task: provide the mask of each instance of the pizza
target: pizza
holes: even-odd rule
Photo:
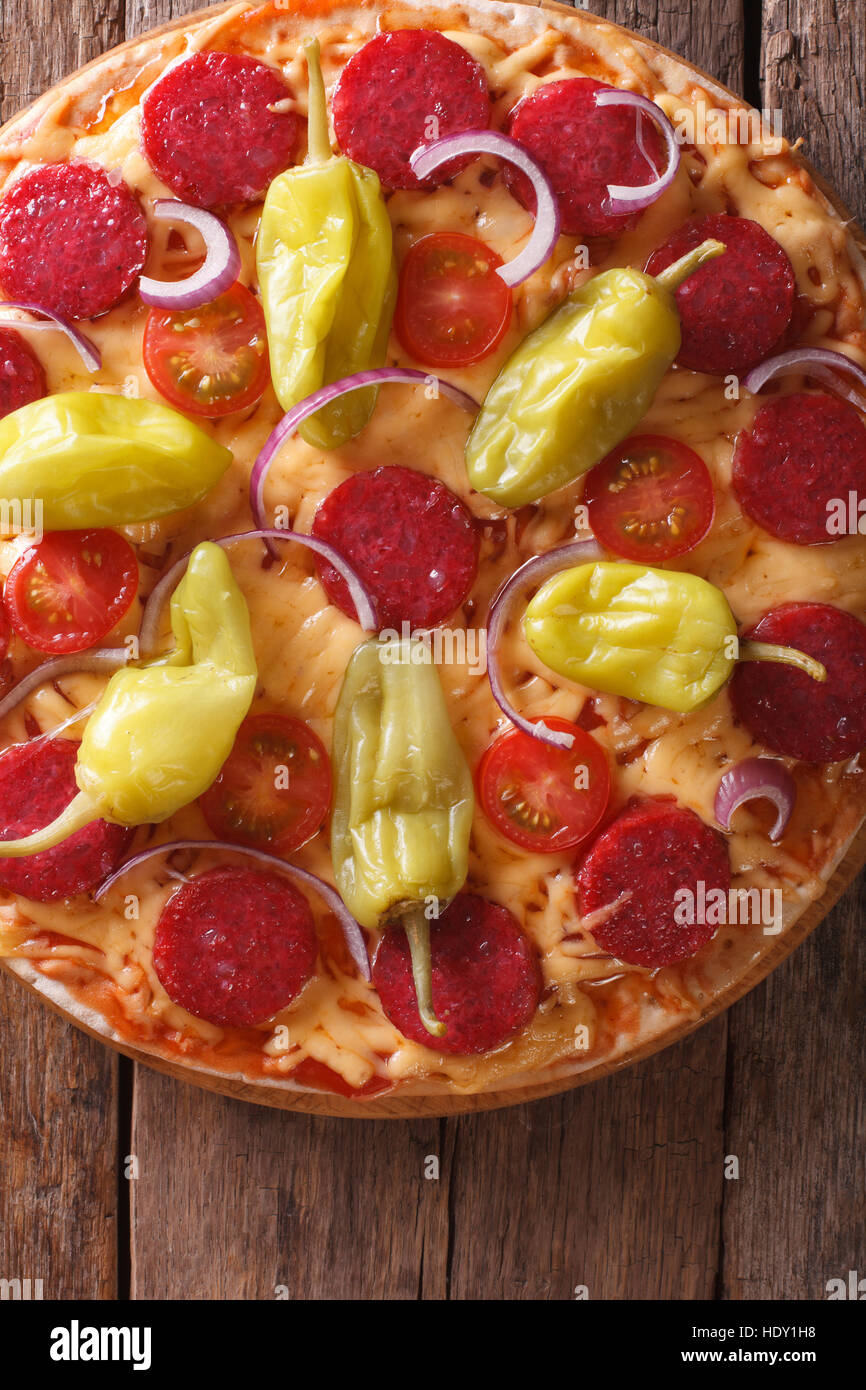
[[[557,6],[283,0],[219,6],[120,47],[54,88],[0,134],[0,459],[3,683],[0,704],[0,949],[5,967],[96,1035],[191,1080],[249,1084],[258,1099],[291,1106],[323,1091],[361,1112],[416,1096],[496,1098],[565,1085],[658,1047],[732,998],[793,943],[866,815],[860,752],[866,744],[866,423],[865,270],[854,227],[787,140],[694,68],[625,30]]]

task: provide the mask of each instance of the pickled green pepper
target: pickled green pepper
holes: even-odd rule
[[[604,271],[572,293],[539,327],[527,336],[504,365],[488,393],[467,442],[465,458],[471,486],[498,503],[513,508],[528,504],[574,481],[606,456],[642,419],[681,346],[681,331],[674,295],[679,284],[702,264],[725,251],[723,244],[709,239],[654,278],[628,267]]]
[[[553,671],[584,686],[683,713],[694,710],[712,699],[729,677],[737,660],[777,661],[794,666],[818,681],[826,680],[826,668],[811,657],[797,650],[759,642],[738,642],[737,625],[724,594],[711,583],[691,573],[665,570],[625,563],[599,561],[564,570],[547,581],[529,602],[523,620],[524,635],[535,654]]]
[[[335,715],[333,743],[335,798],[331,829],[332,858],[337,885],[346,904],[361,925],[372,931],[397,922],[404,927],[409,941],[419,1014],[427,1030],[437,1036],[446,1030],[433,1011],[428,911],[435,916],[461,888],[467,875],[469,840],[474,809],[473,780],[451,726],[442,689],[428,646],[415,638],[369,640],[356,650],[346,671]]]
[[[42,524],[46,530],[65,530],[141,523],[192,506],[208,493],[231,463],[232,453],[179,413],[154,401],[100,392],[73,391],[52,395],[25,405],[0,420],[0,497],[35,500],[42,505]]]
[[[273,385],[284,411],[325,385],[362,370],[383,366],[396,296],[392,230],[377,174],[372,170],[331,152],[325,94],[316,39],[304,44],[309,76],[308,155],[304,164],[280,174],[268,188],[257,239],[257,265],[267,326]],[[299,428],[305,441],[324,450],[336,447],[358,434],[367,422],[375,405],[376,388],[351,393],[325,406]]]
[[[236,733],[252,702],[257,679],[248,611],[223,549],[208,541],[194,549],[185,574],[171,601],[171,623],[176,645],[164,664],[124,669],[113,674],[88,722],[78,751],[75,774],[80,793],[50,825],[19,840],[0,841],[0,858],[24,856],[49,849],[94,820],[102,819],[130,826],[163,821],[203,793],[214,780],[232,748]]]

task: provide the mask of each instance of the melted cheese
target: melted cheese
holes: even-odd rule
[[[588,1065],[697,1012],[707,994],[760,954],[768,943],[749,931],[721,931],[713,947],[681,970],[650,972],[610,963],[575,912],[571,855],[528,855],[500,839],[479,812],[474,828],[469,886],[513,910],[539,951],[545,987],[541,1009],[527,1030],[490,1058],[449,1058],[404,1040],[382,1014],[374,990],[356,977],[325,931],[319,972],[290,1010],[239,1042],[171,1003],[154,974],[151,948],[158,915],[175,882],[161,860],[129,874],[102,908],[78,900],[61,909],[16,898],[0,909],[0,951],[31,962],[93,1004],[96,980],[114,981],[111,1025],[120,1037],[221,1068],[282,1079],[306,1057],[325,1064],[356,1089],[379,1078],[421,1088],[477,1089],[511,1083],[542,1067]],[[653,248],[690,213],[733,210],[766,226],[791,256],[800,290],[818,307],[808,337],[865,359],[861,263],[846,231],[782,143],[763,136],[752,144],[702,145],[684,158],[675,184],[590,271],[577,269],[575,240],[563,236],[551,261],[516,291],[514,324],[495,355],[450,377],[480,399],[516,343],[575,285],[609,264],[644,265]],[[719,506],[712,534],[683,564],[724,588],[739,620],[746,624],[780,601],[810,597],[866,612],[866,554],[856,538],[815,551],[776,543],[742,516],[728,489],[734,437],[753,417],[756,401],[726,399],[724,382],[673,369],[662,385],[643,427],[682,438],[703,456],[715,479]],[[0,149],[8,178],[16,178],[34,161],[81,156],[118,171],[147,206],[168,193],[140,153],[137,99],[166,67],[197,47],[241,48],[281,68],[305,108],[305,70],[299,43],[311,25],[302,2],[293,10],[240,6],[142,50],[89,122],[70,119],[70,96],[50,98],[35,129],[27,128]],[[540,82],[585,74],[650,94],[676,123],[720,99],[679,65],[603,24],[505,5],[442,11],[438,26],[484,64],[494,97],[496,122]],[[264,571],[255,546],[232,552],[232,564],[250,607],[260,677],[258,705],[304,717],[327,744],[340,681],[360,630],[327,603],[306,556],[287,549],[278,566]],[[286,509],[280,520],[306,532],[322,499],[353,471],[397,463],[435,474],[485,519],[507,515],[469,490],[462,459],[469,420],[454,404],[388,385],[363,435],[336,453],[321,454],[296,438],[284,446],[267,482],[267,505]],[[724,692],[709,708],[684,717],[596,696],[604,725],[595,733],[616,765],[616,797],[671,794],[710,822],[720,765],[753,752],[747,732],[734,728]],[[799,810],[783,847],[773,847],[748,815],[729,841],[737,886],[783,885],[789,921],[822,889],[825,874],[864,810],[858,761],[808,774],[809,807]],[[479,236],[508,260],[528,236],[532,221],[497,179],[490,185],[477,164],[434,195],[399,191],[388,200],[398,253],[423,233],[443,227]],[[234,465],[196,511],[128,531],[151,555],[178,556],[202,539],[250,528],[247,491],[250,466],[280,413],[271,391],[249,415],[210,427],[234,453]],[[140,362],[145,307],[133,299],[87,327],[104,355],[101,372],[89,378],[69,345],[57,339],[47,365],[50,389],[119,390],[159,400]],[[503,543],[485,542],[478,582],[453,627],[481,624],[495,589],[525,558],[571,537],[580,484],[538,504],[517,543],[513,521]],[[503,722],[484,676],[467,664],[451,663],[440,669],[455,729],[472,767]],[[328,86],[379,21],[385,28],[411,24],[429,11],[404,5],[389,11],[312,5]],[[526,714],[576,717],[591,692],[553,683],[515,630],[502,648],[502,667]],[[80,675],[34,693],[25,707],[42,729],[53,729],[99,694],[100,680]],[[245,283],[255,285],[254,241],[260,207],[233,212]],[[159,276],[177,261],[165,224],[152,224],[148,273]],[[194,805],[155,832],[159,841],[208,833]],[[295,856],[299,864],[332,881],[326,836],[320,835]],[[3,725],[5,744],[25,737],[23,707]],[[8,571],[18,547],[0,548],[0,569]],[[388,360],[405,360],[393,338]],[[143,590],[156,573],[142,569]]]

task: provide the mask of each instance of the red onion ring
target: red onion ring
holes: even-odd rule
[[[669,119],[655,102],[644,96],[631,92],[611,89],[598,91],[596,95],[596,107],[625,106],[644,113],[655,123],[666,143],[667,167],[651,183],[638,186],[608,185],[607,190],[609,209],[615,212],[631,212],[643,210],[657,200],[673,182],[678,170],[680,161],[680,150],[675,130]]]
[[[85,367],[91,372],[99,370],[102,364],[101,352],[92,340],[84,334],[67,319],[37,304],[27,302],[6,300],[0,302],[0,326],[17,330],[60,331],[65,334],[77,351]],[[43,315],[47,322],[33,322],[17,319],[4,319],[3,310],[12,310]]]
[[[714,812],[717,822],[724,830],[729,831],[732,816],[739,807],[753,799],[765,799],[771,801],[777,810],[777,818],[769,833],[769,839],[775,844],[781,839],[789,822],[797,797],[796,783],[787,767],[777,759],[765,757],[751,757],[741,761],[724,773],[719,783],[714,802]]]
[[[70,674],[114,671],[126,665],[130,657],[129,648],[122,647],[99,649],[91,651],[64,655],[49,659],[24,676],[0,701],[0,719],[4,718],[29,694],[38,686]]]
[[[226,549],[236,543],[248,540],[287,541],[298,543],[322,556],[345,580],[357,612],[359,625],[366,631],[376,631],[377,619],[372,599],[356,573],[331,544],[299,532],[269,528],[262,528],[221,538],[212,543]],[[186,568],[191,551],[177,560],[160,579],[146,600],[139,629],[139,648],[141,652],[150,652],[156,645],[159,618],[166,595],[178,581]]]
[[[317,876],[269,853],[227,841],[190,839],[166,842],[139,852],[111,873],[95,890],[93,896],[95,902],[100,902],[117,881],[130,870],[153,858],[183,850],[200,850],[237,853],[264,863],[309,887],[319,895],[338,919],[349,951],[363,978],[370,981],[371,976],[368,952],[361,927],[351,915],[336,890]]]
[[[542,720],[534,722],[521,715],[506,697],[498,664],[497,650],[506,624],[520,590],[531,582],[541,583],[559,570],[569,565],[586,563],[602,558],[603,552],[594,539],[569,543],[527,561],[500,587],[491,604],[487,624],[487,670],[492,693],[500,708],[510,721],[525,733],[546,743],[570,749],[574,741],[573,736],[562,731],[549,729]]]
[[[236,282],[241,266],[240,253],[233,234],[224,222],[206,210],[171,199],[159,199],[153,206],[152,213],[155,220],[186,223],[196,229],[204,239],[206,251],[205,261],[199,269],[182,281],[167,282],[141,275],[138,287],[141,298],[147,305],[169,309],[191,309],[212,301]]]
[[[543,170],[521,145],[509,137],[496,131],[476,130],[442,138],[418,149],[410,156],[410,168],[422,180],[456,157],[487,154],[505,160],[519,169],[531,181],[536,197],[535,225],[528,241],[515,258],[498,268],[496,272],[510,288],[525,280],[550,258],[559,236],[560,218],[558,203],[551,184]]]
[[[754,368],[743,379],[743,384],[750,393],[757,393],[770,380],[790,372],[800,371],[827,384],[839,395],[860,409],[866,412],[866,395],[848,387],[839,379],[838,372],[846,372],[852,375],[866,393],[866,370],[843,353],[818,347],[800,346],[768,359]]]
[[[437,390],[469,412],[478,412],[478,403],[466,393],[435,375],[414,369],[394,367],[368,370],[345,377],[313,393],[300,401],[287,412],[268,437],[253,465],[250,481],[250,506],[257,528],[266,531],[263,495],[267,475],[274,458],[283,444],[303,422],[324,406],[342,395],[364,387],[389,383],[435,384]]]

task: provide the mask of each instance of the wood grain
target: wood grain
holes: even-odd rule
[[[826,1281],[862,1264],[863,1098],[858,1064],[866,1040],[857,979],[864,979],[863,905],[853,889],[828,925],[764,984],[727,1014],[647,1062],[582,1090],[516,1109],[449,1119],[360,1123],[256,1109],[135,1067],[131,1141],[122,1136],[117,1061],[0,979],[0,1045],[8,1062],[0,1093],[0,1277],[43,1277],[47,1296],[112,1297],[114,1289],[115,1191],[118,1153],[135,1155],[138,1174],[122,1192],[131,1199],[131,1293],[136,1298],[568,1299],[585,1290],[589,1298],[822,1297]],[[787,130],[809,129],[809,154],[862,215],[865,205],[856,154],[863,147],[863,0],[766,0],[762,66],[740,0],[585,0],[587,10],[639,30],[758,100],[783,107]],[[201,0],[4,1],[0,6],[0,91],[6,116],[102,48],[196,9]],[[725,1156],[739,1159],[740,1178],[725,1179]]]

